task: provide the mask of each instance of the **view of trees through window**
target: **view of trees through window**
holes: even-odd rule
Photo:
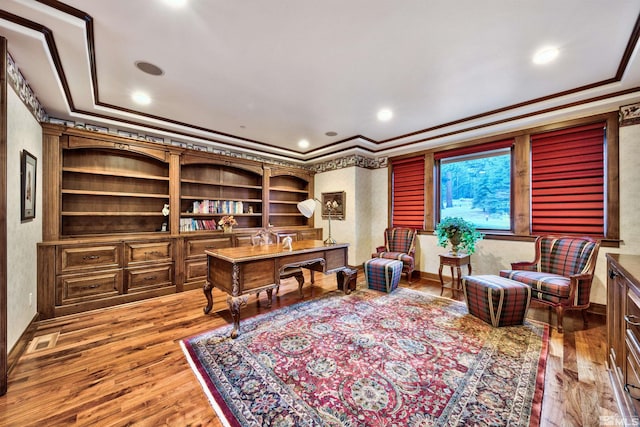
[[[482,229],[507,230],[511,229],[511,157],[509,149],[485,153],[442,159],[440,165],[440,197],[439,202],[440,218],[450,217],[462,217]]]

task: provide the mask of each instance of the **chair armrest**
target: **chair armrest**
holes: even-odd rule
[[[533,267],[535,268],[538,264],[534,262],[527,262],[521,261],[519,262],[515,262],[511,263],[512,270],[528,270]]]
[[[385,252],[386,250],[386,246],[380,246],[376,247],[375,251],[377,252],[375,253]]]

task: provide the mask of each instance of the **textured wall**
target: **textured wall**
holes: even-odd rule
[[[8,142],[7,157],[7,198],[8,284],[7,289],[8,323],[8,350],[10,351],[35,316],[37,308],[36,296],[37,292],[37,263],[36,244],[42,240],[42,144],[42,130],[39,124],[13,90],[8,88],[7,138]],[[36,215],[34,220],[20,222],[20,158],[23,148],[37,158]],[[29,302],[29,294],[31,294],[31,306]]]

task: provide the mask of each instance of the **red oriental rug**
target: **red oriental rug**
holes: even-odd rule
[[[180,342],[185,354],[223,424],[233,426],[459,426],[467,425],[509,426],[539,426],[548,344],[548,326],[527,321],[523,326],[495,328],[468,314],[466,304],[401,287],[389,295],[364,289],[348,295],[336,292],[319,299],[303,302],[241,321],[239,338],[229,339],[230,325]]]

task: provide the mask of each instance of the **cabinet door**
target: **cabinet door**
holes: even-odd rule
[[[64,273],[81,270],[91,270],[109,268],[117,268],[122,266],[121,259],[121,245],[117,244],[88,245],[63,246],[58,246],[57,251],[58,264],[57,268],[59,273]]]
[[[635,408],[636,412],[640,411],[640,371],[640,291],[632,284],[628,282],[626,296],[626,306],[624,318],[625,324],[625,364],[624,368],[625,390],[631,398],[631,403]]]
[[[121,294],[123,290],[122,269],[116,270],[108,270],[90,274],[84,273],[69,275],[65,275],[58,277],[56,289],[56,305],[62,305],[75,304],[86,301],[100,299],[115,296]]]
[[[150,267],[127,269],[127,278],[125,292],[130,293],[142,291],[150,289],[171,286],[173,282],[173,264],[167,264]]]
[[[125,248],[127,266],[130,266],[138,264],[155,263],[164,261],[167,262],[172,260],[172,246],[170,241],[160,241],[162,242],[140,243],[126,243]]]

